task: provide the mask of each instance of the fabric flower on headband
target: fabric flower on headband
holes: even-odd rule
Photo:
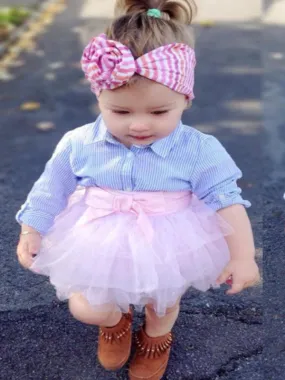
[[[83,70],[87,79],[91,84],[91,91],[99,96],[102,90],[111,90],[123,86],[132,78],[134,73],[164,85],[177,92],[186,95],[191,101],[194,97],[193,89],[194,87],[194,73],[196,62],[194,50],[187,45],[179,43],[170,44],[158,48],[136,59],[135,60],[129,48],[119,42],[107,39],[106,34],[102,34],[97,37],[93,38],[84,50],[81,62]]]

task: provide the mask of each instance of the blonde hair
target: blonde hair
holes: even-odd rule
[[[109,27],[106,33],[109,38],[120,42],[129,47],[134,57],[137,58],[161,46],[173,43],[183,43],[193,47],[194,43],[193,34],[189,27],[196,12],[197,8],[194,0],[116,0],[115,9],[115,19]],[[150,17],[146,12],[153,8],[161,10],[161,18]]]

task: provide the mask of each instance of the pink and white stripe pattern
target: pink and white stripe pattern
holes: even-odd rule
[[[195,51],[187,45],[180,43],[174,43],[160,47],[142,56],[135,60],[129,48],[119,42],[107,39],[106,34],[102,34],[97,37],[93,38],[84,50],[81,62],[85,75],[91,84],[91,91],[99,96],[102,90],[111,90],[123,86],[136,74],[140,75],[154,81],[162,84],[179,93],[186,95],[190,100],[194,99],[194,72],[196,64]]]

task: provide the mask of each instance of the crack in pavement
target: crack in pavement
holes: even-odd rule
[[[234,314],[232,310],[226,310],[226,307],[220,307],[212,306],[214,307],[203,308],[199,310],[193,310],[181,309],[180,313],[186,315],[200,315],[216,317],[217,318],[222,317],[242,323],[250,325],[261,325],[262,323],[263,314],[261,308],[262,307],[248,309],[236,310]],[[238,313],[244,313],[244,315],[240,314]]]
[[[216,373],[216,374],[211,377],[203,379],[204,380],[213,380],[222,379],[221,376],[227,376],[231,373],[236,371],[239,367],[240,363],[258,356],[262,354],[263,350],[263,349],[262,345],[255,350],[252,351],[248,353],[244,353],[240,355],[238,355],[229,359],[227,363],[222,366],[221,367]]]
[[[200,315],[209,316],[217,318],[221,317],[249,325],[261,325],[262,321],[263,315],[261,307],[255,307],[240,309],[237,307],[231,310],[228,305],[222,306],[218,306],[214,305],[210,307],[191,308],[190,310],[187,305],[187,309],[182,307],[180,313],[182,315],[190,316],[194,316]],[[26,320],[35,315],[39,316],[50,313],[52,308],[66,308],[66,303],[55,300],[53,303],[46,305],[37,305],[33,307],[28,309],[24,308],[14,310],[0,311],[0,318],[1,322],[9,321],[13,320],[14,321]]]

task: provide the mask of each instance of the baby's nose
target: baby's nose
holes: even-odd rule
[[[142,123],[136,122],[137,123],[132,123],[131,127],[130,125],[130,130],[133,132],[141,133],[146,132],[150,130],[150,128],[146,123]]]

